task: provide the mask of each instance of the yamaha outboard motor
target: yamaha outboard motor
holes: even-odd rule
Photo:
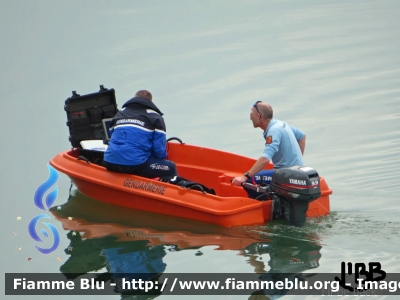
[[[321,196],[320,183],[320,179],[316,170],[310,167],[298,166],[294,166],[292,167],[280,168],[275,171],[272,177],[271,189],[273,193],[272,192],[273,208],[272,213],[274,218],[284,217],[291,225],[300,226],[304,224],[306,217],[306,212],[309,206],[309,203],[315,200]]]
[[[316,170],[312,168],[303,166],[294,166],[276,169],[272,177],[272,182],[266,186],[257,186],[247,183],[242,184],[246,190],[250,189],[259,193],[262,192],[265,196],[262,201],[268,200],[272,200],[271,219],[276,219],[285,218],[291,225],[298,226],[302,226],[306,219],[306,213],[309,207],[309,203],[315,200],[321,196],[320,183],[320,179]]]

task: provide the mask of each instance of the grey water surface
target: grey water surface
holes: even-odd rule
[[[0,299],[20,299],[26,296],[4,296],[4,273],[106,272],[114,266],[110,257],[121,254],[119,263],[129,265],[129,257],[120,253],[138,253],[151,257],[169,273],[215,273],[282,272],[299,271],[325,273],[340,272],[340,262],[380,262],[385,272],[400,273],[399,237],[400,147],[400,1],[318,1],[314,0],[298,1],[74,1],[4,1],[0,2],[1,179],[1,284]],[[252,128],[249,116],[251,105],[257,100],[271,103],[276,117],[304,131],[307,136],[305,164],[318,170],[333,191],[330,216],[308,221],[304,228],[291,228],[278,222],[266,225],[225,229],[193,222],[104,206],[72,189],[68,178],[60,173],[57,197],[50,221],[60,233],[60,247],[50,254],[41,254],[35,247],[36,243],[28,233],[28,222],[42,212],[33,204],[35,189],[49,177],[47,163],[55,154],[70,148],[63,104],[73,90],[81,94],[97,92],[100,84],[115,89],[119,107],[139,89],[148,89],[153,93],[154,101],[164,113],[168,136],[177,136],[187,143],[229,151],[255,158],[260,156],[264,145],[261,130]],[[250,299],[239,296],[190,296],[194,299]],[[126,234],[127,229],[137,238],[125,242],[115,240],[115,236]],[[158,296],[143,299],[160,298],[185,299],[189,296]],[[253,295],[253,299],[270,299],[265,295]],[[294,259],[300,259],[302,266],[293,267]],[[285,299],[295,299],[300,296],[280,295]],[[99,298],[120,299],[118,294]],[[326,299],[321,296],[301,297],[308,299]],[[74,299],[87,299],[92,297],[76,295]],[[55,296],[36,296],[32,299],[50,298]],[[390,296],[378,296],[373,299],[384,299]]]

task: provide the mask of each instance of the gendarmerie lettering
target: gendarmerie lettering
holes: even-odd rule
[[[160,194],[164,194],[166,187],[159,185],[147,182],[139,181],[141,180],[126,179],[124,182],[124,186],[126,187],[148,191],[154,193]]]
[[[144,124],[146,123],[137,119],[120,119],[116,121],[116,125],[125,124],[138,124],[142,126],[146,125]]]

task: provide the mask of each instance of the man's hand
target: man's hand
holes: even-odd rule
[[[256,161],[256,162],[253,166],[248,172],[251,174],[255,174],[262,170],[269,162],[270,161],[266,158],[262,156]],[[241,186],[242,184],[243,183],[247,181],[248,179],[247,177],[243,175],[244,176],[237,177],[232,180],[232,184],[236,186]]]
[[[248,179],[247,177],[243,175],[244,176],[237,177],[232,180],[232,184],[236,186],[241,186],[242,184],[243,183],[247,181]]]

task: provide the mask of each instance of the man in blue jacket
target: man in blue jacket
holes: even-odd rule
[[[104,156],[104,160],[103,164],[109,171],[134,174],[149,178],[159,177],[166,178],[171,178],[177,175],[176,166],[172,161],[167,160],[166,141],[166,129],[162,113],[152,101],[152,97],[151,93],[145,90],[141,90],[136,93],[135,97],[126,102],[122,107],[122,110],[117,113],[113,119],[110,130],[111,138]]]
[[[250,117],[254,128],[259,128],[263,130],[263,135],[265,142],[264,150],[261,156],[250,169],[241,176],[235,178],[231,181],[234,185],[239,186],[244,182],[251,182],[254,180],[257,184],[264,183],[270,183],[274,170],[263,170],[266,165],[270,162],[274,163],[274,168],[287,167],[296,165],[303,166],[303,157],[306,139],[306,135],[298,129],[286,123],[273,118],[273,111],[270,105],[261,101],[257,101],[253,106],[251,110]]]

